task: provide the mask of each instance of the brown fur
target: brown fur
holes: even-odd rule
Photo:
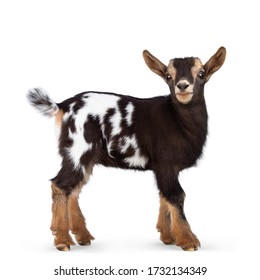
[[[170,212],[169,211],[168,204],[165,198],[161,197],[160,198],[160,206],[158,220],[157,225],[157,229],[160,233],[160,239],[163,243],[168,244],[174,244],[175,242],[174,238],[170,230],[171,222]]]
[[[61,127],[62,121],[64,114],[63,110],[59,110],[57,114],[56,115],[55,119],[56,123],[59,127]]]
[[[53,198],[52,211],[53,215],[52,218],[51,229],[53,233],[55,236],[54,243],[57,249],[64,251],[69,250],[70,245],[74,245],[74,243],[70,235],[69,234],[69,228],[68,205],[68,199],[63,190],[59,189],[54,182],[51,186],[52,188],[52,200]]]
[[[90,165],[86,170],[86,175],[83,181],[73,190],[68,197],[65,192],[57,187],[53,182],[51,186],[53,195],[52,196],[53,201],[52,210],[52,220],[51,229],[55,237],[54,243],[57,249],[65,251],[70,249],[70,245],[75,245],[69,233],[69,229],[74,234],[77,242],[81,245],[89,245],[94,238],[90,233],[86,227],[85,219],[83,215],[79,206],[78,200],[80,191],[83,186],[88,180],[92,172],[93,165]]]
[[[143,52],[143,56],[145,60],[145,61],[148,66],[152,71],[160,76],[165,80],[165,72],[167,71],[167,67],[158,59],[152,55],[149,51],[145,50]]]
[[[169,66],[168,67],[168,71],[171,76],[172,79],[175,80],[177,70],[176,69],[173,65],[173,60],[170,60]]]
[[[194,81],[199,72],[203,67],[203,65],[200,59],[196,58],[195,61],[194,65],[191,69],[191,71]]]
[[[157,226],[158,231],[161,233],[160,240],[166,244],[175,244],[180,247],[184,250],[197,250],[198,247],[200,247],[200,243],[196,236],[192,232],[190,227],[187,221],[181,218],[179,209],[167,201],[164,197],[160,197],[160,208]]]
[[[192,249],[193,250],[197,250],[199,246],[200,248],[200,243],[196,236],[193,233],[187,220],[182,218],[179,210],[176,206],[168,202],[165,203],[167,203],[170,214],[171,219],[171,223],[170,230],[175,239],[175,244],[180,247],[184,250],[188,250]]]
[[[90,233],[86,227],[86,224],[85,219],[83,215],[79,206],[78,200],[81,189],[79,186],[77,189],[72,192],[69,196],[68,201],[69,224],[69,227],[72,233],[75,234],[75,237],[79,245],[90,245],[92,239],[93,240],[95,239],[94,238]]]
[[[210,58],[204,66],[204,67],[206,70],[206,81],[208,81],[213,73],[215,73],[223,64],[225,60],[226,56],[226,50],[224,47],[220,47],[216,53]]]

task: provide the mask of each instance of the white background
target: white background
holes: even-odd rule
[[[56,267],[105,268],[111,265],[115,268],[137,268],[145,271],[142,275],[130,277],[112,277],[108,279],[170,279],[169,276],[154,277],[145,275],[149,266],[207,266],[207,275],[192,277],[198,279],[235,279],[239,276],[257,280],[259,259],[259,157],[259,46],[259,10],[256,1],[173,1],[115,1],[13,1],[0,1],[0,66],[1,174],[0,231],[1,279],[72,279],[52,275]],[[60,169],[53,122],[36,113],[27,103],[25,96],[28,88],[39,86],[46,88],[57,103],[84,90],[110,91],[142,97],[168,94],[168,89],[162,80],[149,70],[143,61],[142,50],[147,49],[166,64],[173,57],[196,56],[206,62],[221,45],[227,47],[227,58],[225,64],[210,80],[205,89],[209,116],[209,135],[203,158],[197,167],[183,172],[179,178],[186,193],[185,211],[192,228],[202,243],[201,249],[193,253],[182,251],[179,247],[163,245],[155,228],[159,207],[158,194],[152,172],[143,173],[95,167],[93,176],[81,194],[80,203],[86,218],[89,229],[96,239],[90,247],[73,246],[70,252],[59,252],[52,246],[53,238],[49,229],[51,217],[51,196],[49,179]],[[90,276],[86,279],[105,279],[105,277]],[[187,279],[183,276],[174,278]]]

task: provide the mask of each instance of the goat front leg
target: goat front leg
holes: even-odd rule
[[[51,186],[52,190],[52,217],[51,228],[52,232],[55,237],[54,242],[54,244],[58,250],[62,251],[66,251],[70,250],[70,245],[75,245],[70,235],[69,234],[69,228],[68,205],[68,197],[62,189],[58,188],[58,186],[54,183],[53,182]]]
[[[172,203],[172,199],[167,198],[169,199],[164,198],[162,199],[165,199],[165,204],[168,204],[168,210],[170,214],[170,218],[171,222],[170,227],[171,235],[174,240],[176,245],[181,247],[183,250],[190,251],[195,251],[200,247],[200,243],[198,239],[194,233],[192,231],[183,211],[183,204],[185,195],[184,194],[179,197],[176,197]],[[178,202],[175,201],[177,200]]]
[[[160,206],[158,220],[156,228],[160,233],[160,240],[165,244],[175,244],[175,241],[173,236],[171,232],[171,219],[168,203],[165,198],[164,199],[160,193]]]
[[[184,204],[185,194],[179,183],[177,176],[166,177],[165,174],[161,176],[156,176],[159,189],[161,193],[160,207],[160,211],[157,226],[158,229],[161,233],[161,239],[165,244],[174,243],[180,247],[184,250],[189,251],[195,251],[200,247],[200,243],[196,236],[192,231],[184,213],[184,209],[183,208]]]

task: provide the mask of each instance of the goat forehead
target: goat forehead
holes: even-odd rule
[[[192,70],[194,66],[199,64],[200,60],[196,58],[192,57],[189,57],[185,58],[177,58],[170,60],[168,67],[169,74],[171,75],[174,80],[178,80],[184,78],[184,77],[192,82],[192,81],[194,78],[193,72]]]
[[[185,58],[176,58],[172,60],[172,62],[174,66],[177,70],[184,69],[191,69],[192,66],[194,66],[195,60],[195,58],[193,57],[187,57]]]

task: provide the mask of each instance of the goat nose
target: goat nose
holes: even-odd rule
[[[189,83],[185,82],[179,82],[177,85],[178,88],[183,91],[184,90],[189,86]]]

